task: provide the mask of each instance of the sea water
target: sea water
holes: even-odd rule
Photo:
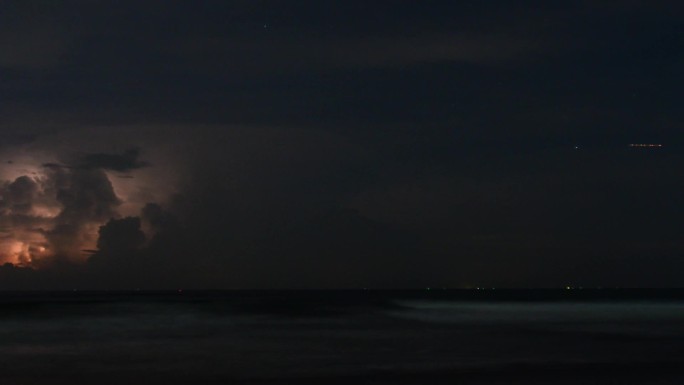
[[[0,295],[0,384],[190,384],[371,383],[378,384],[401,383],[684,383],[684,343],[684,302],[675,295],[639,295],[567,297],[526,295],[481,297],[462,291],[437,295],[415,292],[339,292],[53,293],[7,293]]]

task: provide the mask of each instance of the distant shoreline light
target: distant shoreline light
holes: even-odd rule
[[[663,145],[661,144],[629,144],[629,147],[663,147]]]

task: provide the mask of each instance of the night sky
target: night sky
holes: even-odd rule
[[[0,289],[137,289],[520,287],[683,287],[684,261],[684,109],[682,103],[684,56],[684,5],[679,1],[171,1],[54,1],[0,0],[0,264]],[[663,147],[629,147],[635,143],[654,143]]]

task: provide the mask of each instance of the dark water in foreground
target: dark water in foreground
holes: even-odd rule
[[[0,293],[0,384],[475,384],[684,384],[684,291],[502,291],[490,292],[464,291],[396,292],[358,291],[328,292],[63,293]]]

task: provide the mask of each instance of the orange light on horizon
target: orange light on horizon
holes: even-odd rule
[[[10,244],[8,249],[3,258],[3,262],[7,263],[7,262],[11,263],[15,265],[24,265],[32,261],[29,244],[19,241],[15,241]]]
[[[0,248],[0,264],[6,263],[10,263],[17,266],[31,266],[38,260],[51,256],[47,247],[40,245],[36,245],[34,242],[28,241],[15,240],[8,243],[6,247]]]

